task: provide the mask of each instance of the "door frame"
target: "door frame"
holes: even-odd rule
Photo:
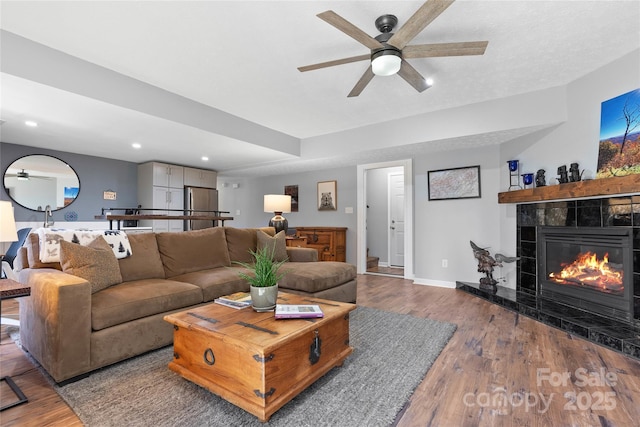
[[[400,166],[404,169],[404,211],[405,231],[404,248],[405,256],[404,279],[414,279],[413,254],[413,201],[414,197],[413,190],[413,182],[412,159],[401,160],[379,163],[357,165],[357,259],[356,265],[358,274],[364,274],[366,271],[366,211],[366,173],[368,170]]]

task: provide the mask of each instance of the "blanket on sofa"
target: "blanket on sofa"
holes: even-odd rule
[[[60,262],[60,240],[76,243],[86,246],[99,236],[103,236],[112,249],[117,259],[126,258],[132,254],[131,246],[125,232],[120,230],[97,230],[41,228],[36,230],[39,238],[40,256],[40,261],[44,263],[55,262]]]

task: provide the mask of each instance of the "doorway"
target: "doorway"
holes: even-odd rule
[[[412,218],[413,206],[412,161],[409,159],[400,161],[363,165],[358,166],[358,201],[357,264],[358,273],[391,275],[407,278],[413,278],[413,247]]]

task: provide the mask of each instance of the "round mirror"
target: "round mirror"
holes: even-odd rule
[[[80,184],[77,174],[68,164],[57,158],[46,155],[28,155],[13,162],[6,170],[4,174],[4,189],[13,201],[25,208],[37,211],[43,211],[48,207],[53,211],[61,209],[72,203],[79,194]]]

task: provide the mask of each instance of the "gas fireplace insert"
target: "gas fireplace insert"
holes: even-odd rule
[[[626,228],[550,227],[540,227],[538,239],[538,263],[539,293],[542,298],[565,302],[588,311],[627,321],[632,321],[632,259],[633,251],[631,230]]]

